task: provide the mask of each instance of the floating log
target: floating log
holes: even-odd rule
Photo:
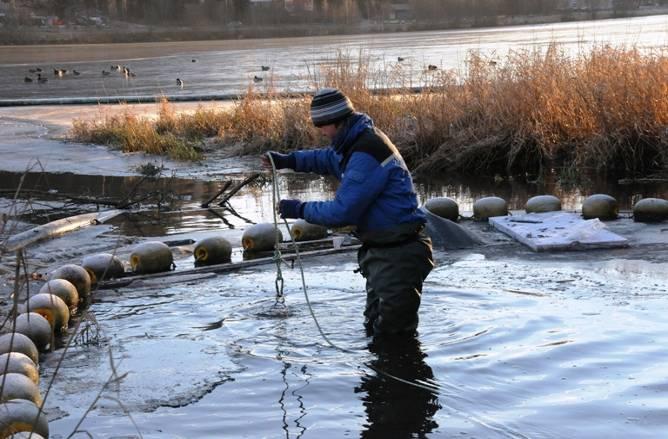
[[[96,224],[101,224],[123,212],[119,210],[115,210],[96,213],[90,213],[78,215],[58,220],[42,225],[33,228],[24,232],[19,233],[9,238],[3,246],[0,246],[0,251],[5,252],[15,251],[42,240],[54,238],[62,235],[66,233]]]

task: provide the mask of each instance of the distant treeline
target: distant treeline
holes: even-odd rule
[[[475,20],[483,17],[502,16],[565,14],[574,11],[628,11],[644,7],[668,5],[668,0],[22,0],[13,0],[0,5],[6,12],[7,21],[25,24],[36,17],[55,16],[67,23],[84,24],[100,24],[99,18],[153,25],[166,24],[191,25],[197,24],[246,25],[316,23],[351,24],[367,21],[378,23],[390,21],[453,22],[460,20]],[[95,17],[96,20],[86,23],[87,17]]]

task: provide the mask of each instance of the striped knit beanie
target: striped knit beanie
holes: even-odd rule
[[[316,92],[311,103],[310,111],[313,124],[318,127],[335,123],[341,121],[354,112],[354,108],[351,102],[340,90],[332,88],[325,88]]]

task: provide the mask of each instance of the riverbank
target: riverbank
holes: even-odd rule
[[[239,23],[191,27],[185,26],[152,26],[121,22],[113,22],[105,26],[42,26],[0,27],[0,45],[86,44],[156,42],[215,40],[299,37],[423,31],[530,25],[602,19],[637,17],[668,14],[668,7],[654,6],[622,11],[607,10],[593,11],[565,11],[559,14],[527,16],[486,16],[474,18],[462,18],[429,22],[405,21],[388,21],[380,23],[365,21],[353,24],[308,23],[252,26]]]

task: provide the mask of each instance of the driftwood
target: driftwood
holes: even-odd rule
[[[664,183],[668,182],[668,177],[650,177],[648,178],[633,178],[619,179],[617,183],[621,185],[640,184]]]
[[[63,200],[68,200],[72,202],[84,204],[107,205],[115,207],[118,203],[118,201],[112,199],[100,197],[90,197],[79,195],[74,195],[66,193],[52,192],[46,190],[26,189],[19,189],[14,188],[12,189],[0,189],[0,194],[4,195],[7,194],[13,195],[18,191],[21,195],[28,196],[38,196],[52,199]]]
[[[82,204],[88,204],[109,206],[118,209],[128,209],[133,205],[141,203],[163,193],[159,191],[155,191],[144,193],[138,199],[132,199],[136,192],[134,188],[130,195],[122,199],[116,199],[105,197],[98,197],[78,195],[74,195],[66,193],[52,192],[43,190],[27,189],[21,189],[20,194],[26,196],[37,196],[67,202]],[[14,194],[18,189],[0,189],[0,195],[5,194]]]
[[[226,190],[227,190],[232,183],[231,181],[226,181],[223,185],[219,192],[218,192],[212,197],[200,205],[203,208],[208,208],[210,203],[212,202],[221,195]]]
[[[82,214],[69,217],[50,222],[12,236],[0,247],[0,252],[8,252],[17,250],[39,241],[56,237],[72,231],[77,230],[95,224],[101,224],[123,212],[119,210],[112,210],[103,212]]]
[[[255,173],[246,178],[242,181],[234,186],[221,200],[217,205],[222,206],[234,195],[243,187],[258,178],[260,175],[259,173]]]
[[[98,283],[98,289],[106,289],[126,287],[137,281],[142,281],[151,279],[168,278],[179,276],[209,273],[215,273],[217,274],[234,271],[250,267],[274,263],[273,257],[263,257],[261,258],[238,262],[220,264],[189,269],[172,271],[152,274],[131,276],[114,280],[104,281]],[[349,245],[336,248],[303,252],[300,252],[300,257],[305,258],[356,251],[360,248],[360,245]],[[282,255],[283,260],[288,261],[292,261],[298,259],[296,254]]]

